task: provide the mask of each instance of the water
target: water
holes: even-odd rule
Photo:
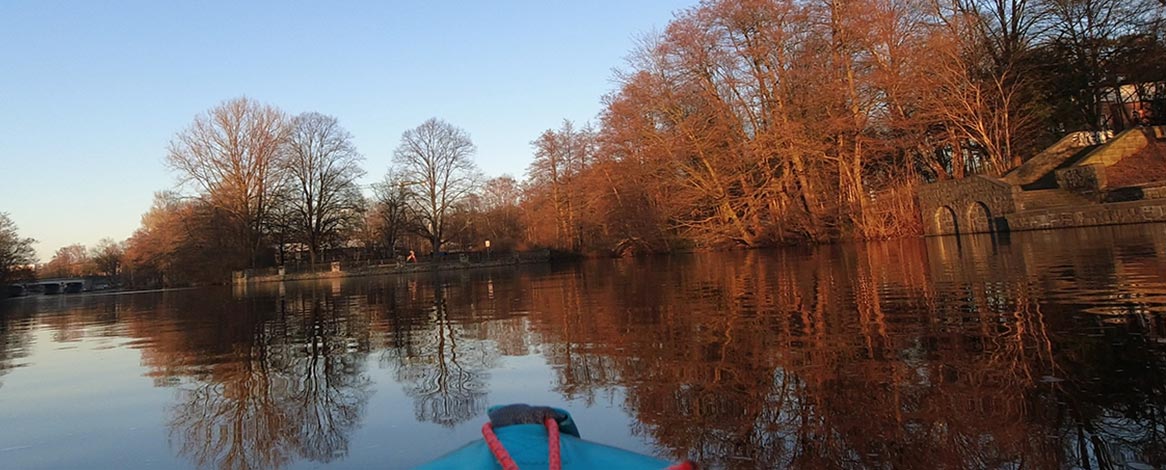
[[[1010,239],[951,238],[763,252],[705,254],[468,272],[129,294],[23,298],[0,303],[0,469],[149,468],[251,469],[256,468],[408,468],[475,439],[489,404],[519,402],[559,405],[573,412],[585,438],[670,458],[691,457],[713,468],[1150,468],[1166,465],[1166,226],[1148,225],[1011,235]]]

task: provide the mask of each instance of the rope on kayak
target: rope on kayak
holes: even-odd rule
[[[519,470],[518,465],[509,454],[494,432],[492,423],[488,422],[483,425],[482,430],[483,437],[491,453],[504,470]],[[560,433],[557,421],[552,417],[548,417],[544,422],[548,432],[548,470],[561,470]]]
[[[492,423],[488,422],[482,426],[482,433],[485,441],[490,451],[500,465],[502,466],[503,470],[519,470],[517,465],[505,449],[501,442],[494,433]]]
[[[560,439],[559,427],[557,421],[552,417],[547,417],[544,422],[548,432],[548,470],[561,470]]]

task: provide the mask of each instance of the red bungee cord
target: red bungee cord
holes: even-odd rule
[[[485,441],[489,449],[499,464],[502,466],[503,470],[519,470],[517,465],[508,453],[493,431],[492,423],[488,422],[482,426],[482,433]]]
[[[549,463],[548,466],[549,470],[561,470],[560,439],[560,433],[558,424],[555,418],[547,417],[544,422],[548,432],[548,459]]]

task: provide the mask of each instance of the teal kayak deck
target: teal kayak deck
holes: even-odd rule
[[[587,469],[630,470],[695,469],[690,461],[671,467],[670,462],[649,456],[606,445],[583,440],[575,423],[569,413],[559,408],[539,407],[517,404],[492,407],[489,411],[490,423],[483,427],[484,439],[478,439],[437,459],[415,468],[419,470],[505,470],[499,460],[508,458],[521,470],[583,470]],[[561,466],[552,468],[549,443],[550,432],[556,434],[559,440],[558,452]],[[500,444],[502,449],[491,450],[491,443],[496,447]]]

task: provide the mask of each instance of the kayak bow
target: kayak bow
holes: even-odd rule
[[[482,427],[483,439],[477,440],[417,468],[417,470],[568,470],[600,469],[623,470],[696,470],[696,466],[689,461],[674,464],[652,457],[581,439],[578,429],[570,415],[563,409],[547,407],[534,407],[522,404],[491,407],[488,413],[490,421]]]

